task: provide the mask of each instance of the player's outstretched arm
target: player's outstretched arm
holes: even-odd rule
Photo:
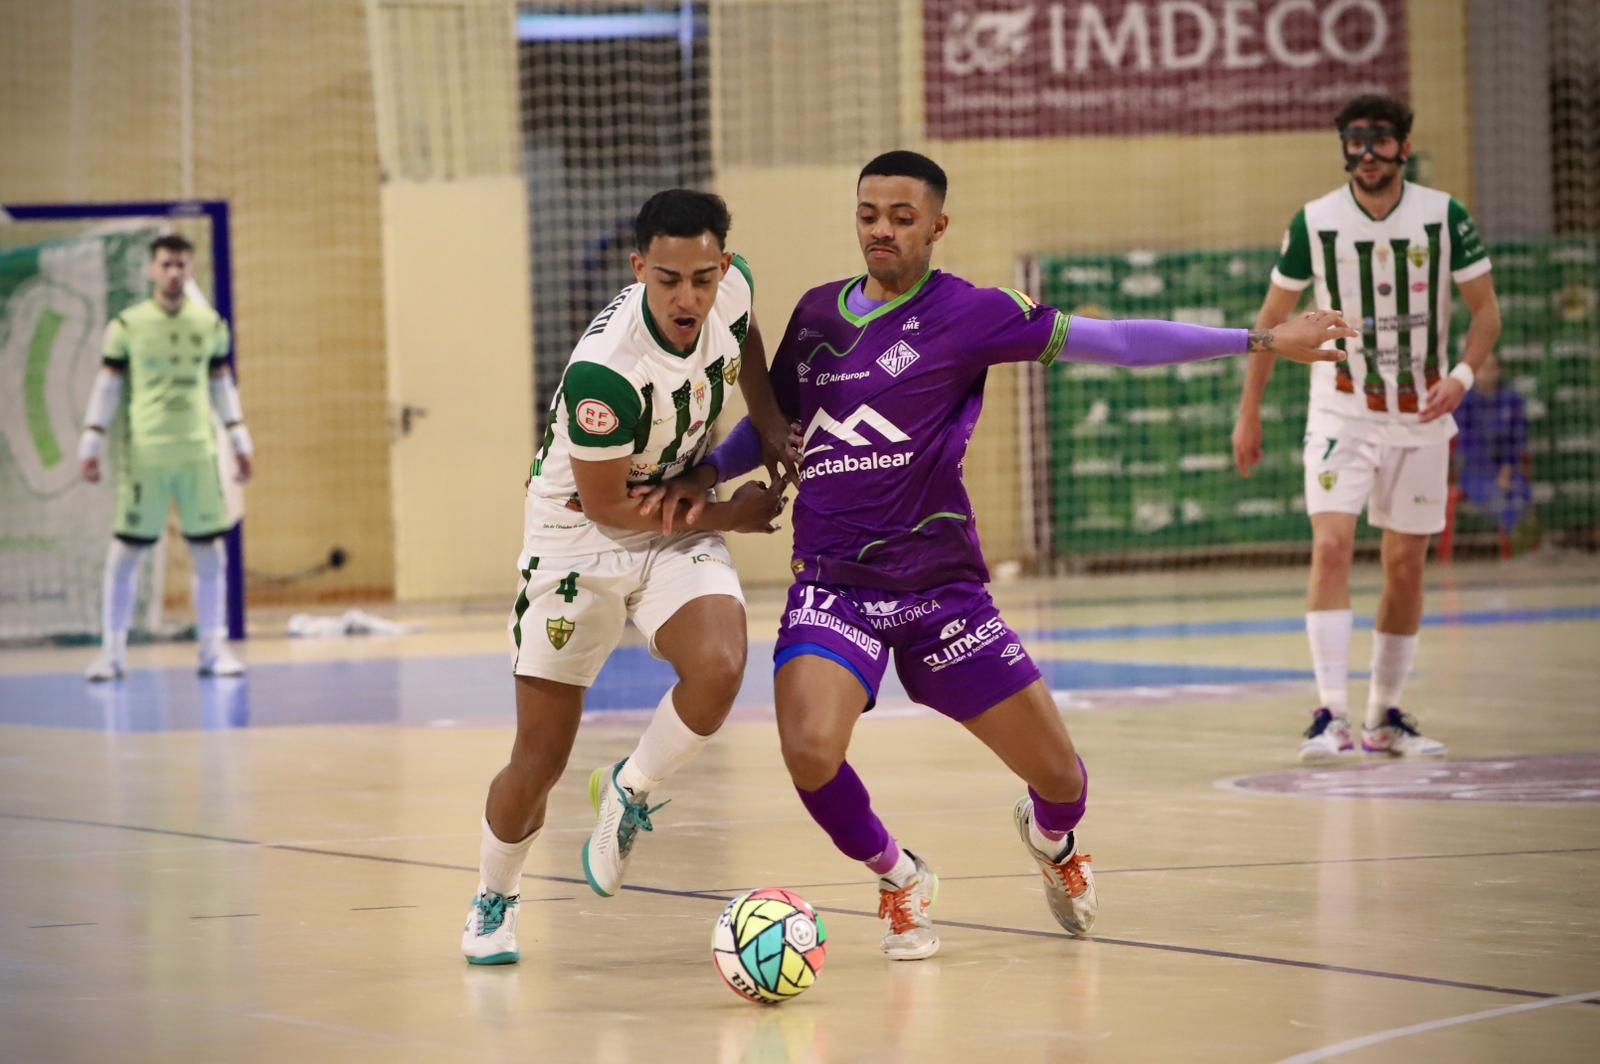
[[[1338,338],[1356,335],[1336,311],[1317,311],[1269,330],[1224,329],[1160,320],[1107,321],[1073,317],[1063,353],[1069,361],[1089,362],[1136,368],[1185,363],[1262,351],[1300,362],[1336,361],[1345,357],[1342,352],[1321,346]]]
[[[118,410],[122,401],[124,369],[109,364],[102,366],[93,383],[85,418],[84,429],[80,437],[78,452],[81,472],[85,480],[95,484],[102,478],[101,464],[106,448],[106,431]]]
[[[1345,352],[1328,345],[1339,339],[1351,338],[1358,335],[1337,310],[1313,310],[1267,330],[1251,330],[1249,334],[1249,350],[1251,354],[1269,353],[1303,364],[1343,361],[1347,356]]]

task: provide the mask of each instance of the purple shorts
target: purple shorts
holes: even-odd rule
[[[1042,675],[1014,632],[1004,621],[984,586],[974,582],[953,583],[922,593],[889,592],[800,581],[790,589],[775,649],[775,667],[809,653],[836,661],[855,674],[868,692],[868,709],[875,703],[891,651],[901,683],[912,699],[958,721],[968,721],[1038,680]]]

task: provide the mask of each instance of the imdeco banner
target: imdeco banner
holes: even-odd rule
[[[1106,135],[1236,133],[1326,129],[1343,102],[1363,92],[1408,94],[1405,0],[923,0],[925,104],[929,137],[940,139]]]

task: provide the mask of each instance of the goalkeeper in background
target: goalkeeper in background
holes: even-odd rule
[[[192,277],[193,245],[181,235],[164,235],[151,242],[149,272],[155,295],[117,315],[106,327],[102,368],[93,385],[79,450],[82,473],[90,483],[101,480],[107,433],[124,401],[128,404],[117,456],[117,512],[104,575],[102,653],[85,673],[90,682],[112,681],[124,676],[128,633],[136,599],[138,571],[145,552],[160,539],[173,500],[192,554],[199,648],[199,671],[202,676],[241,676],[245,667],[225,648],[225,555],[223,537],[230,528],[211,417],[213,408],[227,428],[236,456],[238,481],[246,481],[252,473],[252,448],[228,358],[231,343],[228,325],[215,310],[185,295]]]

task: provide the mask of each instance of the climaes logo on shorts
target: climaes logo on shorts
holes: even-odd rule
[[[959,633],[936,651],[923,657],[922,662],[936,672],[968,659],[975,653],[995,642],[1005,633],[1006,629],[1003,619],[996,616],[965,632],[953,622],[945,627],[946,632],[954,631]]]

